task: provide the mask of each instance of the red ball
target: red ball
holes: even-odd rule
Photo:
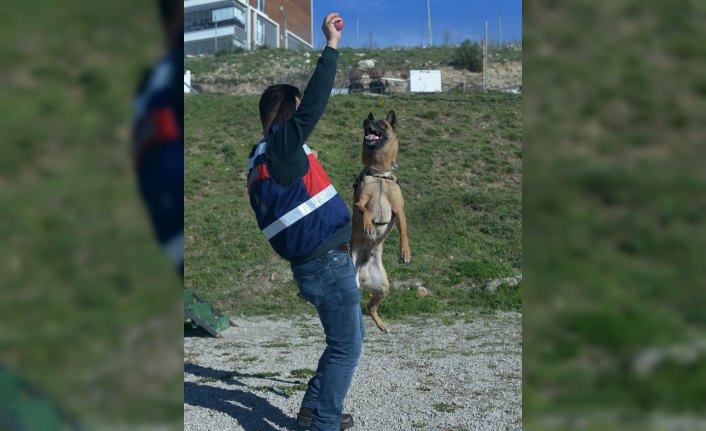
[[[337,29],[335,30],[341,31],[343,27],[344,24],[342,19],[340,17],[338,20],[334,22],[334,27]]]

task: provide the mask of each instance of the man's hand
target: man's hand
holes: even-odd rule
[[[339,13],[331,13],[325,17],[322,26],[322,30],[326,38],[328,46],[334,49],[337,49],[339,42],[341,38],[341,31],[336,30],[333,23],[339,19]]]

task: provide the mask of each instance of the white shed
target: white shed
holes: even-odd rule
[[[441,75],[441,70],[410,70],[409,80],[410,84],[410,92],[442,92]]]

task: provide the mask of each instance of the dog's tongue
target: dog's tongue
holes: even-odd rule
[[[380,138],[376,135],[371,133],[365,136],[365,139],[370,140],[376,140]]]

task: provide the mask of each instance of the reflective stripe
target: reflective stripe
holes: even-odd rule
[[[266,180],[266,179],[270,178],[267,170],[265,167],[265,165],[259,164],[256,169],[251,169],[248,178],[248,192],[250,192],[254,184],[260,181]]]
[[[330,185],[308,200],[301,204],[278,219],[265,228],[263,232],[268,240],[276,235],[286,228],[290,226],[298,221],[321,206],[332,198],[338,194],[333,185]]]
[[[257,145],[254,155],[248,159],[248,170],[252,169],[253,168],[255,159],[260,155],[264,154],[266,150],[267,145],[267,141],[264,141]]]
[[[150,97],[156,92],[166,88],[170,82],[170,78],[172,74],[172,65],[167,57],[160,62],[160,63],[154,70],[144,91],[135,99],[134,108],[135,113],[134,118],[136,119],[141,116],[146,112],[148,99]]]
[[[248,159],[248,170],[253,169],[255,159],[260,155],[264,154],[266,150],[267,142],[266,140],[258,145],[253,156]],[[308,145],[304,144],[303,147],[304,150],[307,155],[312,154],[312,151]]]
[[[173,264],[180,264],[184,262],[184,235],[183,231],[173,237],[168,241],[161,246]]]

